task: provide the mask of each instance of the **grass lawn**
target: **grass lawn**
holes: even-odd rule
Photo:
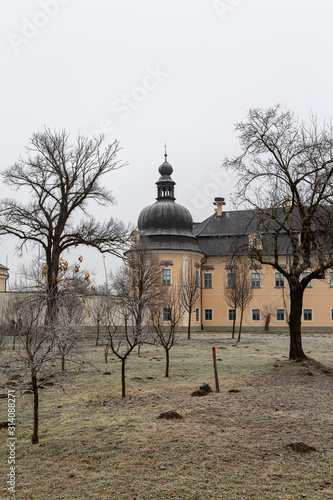
[[[68,369],[61,375],[58,365],[51,367],[43,374],[50,384],[40,391],[40,440],[38,445],[31,445],[32,421],[32,395],[26,392],[29,377],[18,364],[11,349],[5,347],[0,360],[2,377],[0,394],[6,395],[8,388],[15,389],[17,407],[16,494],[6,492],[8,475],[7,429],[1,429],[0,468],[2,479],[0,498],[44,500],[114,499],[145,500],[171,499],[182,500],[284,499],[333,500],[333,334],[303,334],[303,348],[308,355],[332,370],[325,371],[320,365],[288,361],[289,338],[284,334],[244,334],[240,343],[233,341],[230,333],[193,333],[190,342],[183,333],[177,345],[170,350],[170,379],[164,377],[165,362],[163,349],[151,346],[143,346],[139,357],[136,351],[128,359],[126,375],[127,397],[121,400],[120,363],[110,355],[108,364],[104,364],[103,347],[93,347],[94,338],[84,340],[85,357],[97,368],[67,364]],[[217,351],[220,393],[213,392],[205,397],[191,397],[204,381],[215,388],[212,358],[212,345]],[[307,453],[296,452],[289,444],[303,442],[316,449]],[[177,411],[184,419],[166,420],[156,418],[162,413],[170,410]],[[7,400],[4,396],[0,401],[0,422],[7,420]]]

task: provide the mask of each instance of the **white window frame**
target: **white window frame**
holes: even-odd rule
[[[251,288],[261,288],[261,273],[256,271],[252,271],[254,272],[251,272]],[[254,287],[253,284],[253,283],[257,283],[257,278],[253,279],[252,276],[254,275],[258,275],[259,277],[259,286],[255,285]]]
[[[251,310],[251,321],[256,323],[261,321],[261,309],[259,308],[254,308],[252,309]],[[253,317],[254,311],[259,311],[259,319],[254,319]]]
[[[310,271],[307,271],[303,272],[301,276],[302,276],[302,279],[307,276],[312,272]],[[312,288],[312,280],[309,280],[311,281],[307,284],[306,288]]]
[[[204,311],[204,315],[205,321],[213,321],[213,309],[211,308],[205,308]],[[206,316],[207,311],[211,311],[211,319],[207,319]]]
[[[304,308],[303,311],[303,315],[302,313],[303,319],[303,321],[306,322],[313,322],[314,320],[313,309],[311,308]],[[305,311],[311,311],[311,319],[305,319]]]
[[[196,323],[200,322],[200,308],[196,308],[195,311],[195,322],[198,322]]]
[[[285,320],[285,309],[283,308],[277,308],[276,311],[276,321],[279,322],[284,322]],[[283,311],[283,319],[278,319],[278,311]]]
[[[227,273],[227,288],[232,288],[232,286],[234,286],[236,282],[236,273],[233,271],[231,271]],[[230,280],[232,282],[229,282],[229,278]],[[233,277],[233,280],[230,278]]]
[[[171,285],[172,283],[172,269],[170,268],[163,268],[162,271],[162,285]],[[164,274],[167,270],[168,272],[168,274],[170,278],[170,282],[166,282],[164,279]]]
[[[227,313],[227,321],[229,322],[233,322],[233,319],[230,319],[230,314],[233,310],[235,314],[235,319],[237,322],[237,309],[233,308],[228,308]]]
[[[165,322],[170,322],[171,320],[171,306],[165,306],[164,308],[163,306],[162,313],[162,321]],[[168,313],[167,316],[165,313],[167,309]],[[170,319],[165,319],[166,317],[170,317]]]
[[[213,288],[213,274],[210,272],[204,272],[203,275],[203,288],[205,289],[209,289]],[[210,281],[211,285],[209,286],[205,286],[205,278],[206,276],[210,276]]]
[[[275,278],[274,276],[275,282],[275,288],[284,288],[285,286],[285,279],[282,273],[278,272],[275,272]],[[280,284],[281,282],[283,283],[282,285]]]
[[[333,286],[333,271],[329,271],[329,287],[332,288]]]

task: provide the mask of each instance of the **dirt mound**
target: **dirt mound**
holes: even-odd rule
[[[312,451],[316,451],[316,448],[308,445],[306,443],[300,442],[295,442],[297,443],[292,443],[286,446],[292,447],[291,448],[295,451],[301,453],[308,453]]]
[[[199,389],[201,390],[197,390],[192,393],[191,396],[197,397],[206,396],[210,393],[209,392]]]
[[[156,418],[163,419],[183,419],[183,417],[175,411],[168,411],[163,413],[162,413]]]

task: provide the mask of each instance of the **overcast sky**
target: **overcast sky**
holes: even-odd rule
[[[195,221],[201,221],[213,213],[214,196],[225,196],[228,210],[234,181],[221,167],[224,156],[237,153],[238,145],[233,128],[235,123],[244,119],[250,107],[266,108],[280,102],[306,120],[311,112],[327,118],[333,116],[333,62],[333,3],[329,0],[117,0],[2,0],[0,4],[2,77],[1,82],[1,169],[10,166],[24,150],[33,132],[42,131],[45,125],[53,129],[65,128],[75,138],[79,132],[93,135],[103,131],[107,141],[119,140],[122,147],[120,159],[129,163],[126,167],[109,175],[109,186],[117,200],[117,205],[110,208],[110,214],[135,225],[141,209],[155,201],[157,169],[164,159],[164,143],[167,142],[168,158],[174,169],[177,202],[188,207]],[[14,256],[14,240],[4,237],[0,244],[0,263],[8,265],[13,278],[22,260]],[[85,266],[96,270],[98,280],[103,281],[103,258],[97,253],[82,248]],[[1,197],[14,196],[1,186]],[[114,266],[114,261],[106,257],[108,271]],[[105,210],[95,210],[98,216],[106,218]]]

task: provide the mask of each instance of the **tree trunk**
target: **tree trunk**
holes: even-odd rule
[[[65,355],[66,354],[62,353],[61,358],[61,371],[64,371],[65,369]]]
[[[122,358],[121,378],[122,384],[122,398],[125,398],[126,396],[125,376],[125,368],[126,358]]]
[[[188,340],[190,340],[191,328],[191,312],[189,313],[188,328]]]
[[[107,344],[105,347],[104,356],[105,362],[107,365],[108,361],[108,355],[109,347]]]
[[[31,440],[32,444],[37,444],[38,442],[38,416],[39,398],[38,391],[37,376],[33,369],[31,373],[31,378],[32,386],[34,397],[33,420],[33,432]]]
[[[304,291],[300,284],[296,284],[298,285],[290,288],[290,309],[289,322],[290,340],[290,344],[289,359],[307,359],[307,357],[304,353],[302,347],[301,326],[301,322],[303,302],[303,295]]]
[[[169,377],[169,350],[167,349],[165,350],[166,354],[166,366],[165,377]]]
[[[233,340],[235,336],[235,331],[236,315],[236,311],[235,309],[235,313],[233,321],[232,337]]]
[[[94,345],[98,346],[99,342],[100,329],[99,322],[97,324],[97,329],[96,344]]]
[[[243,313],[243,309],[241,309],[241,314],[239,328],[238,337],[237,341],[240,342],[241,335],[242,325]]]
[[[265,322],[264,330],[268,332],[269,332],[270,318],[271,320],[271,314],[267,314]]]

